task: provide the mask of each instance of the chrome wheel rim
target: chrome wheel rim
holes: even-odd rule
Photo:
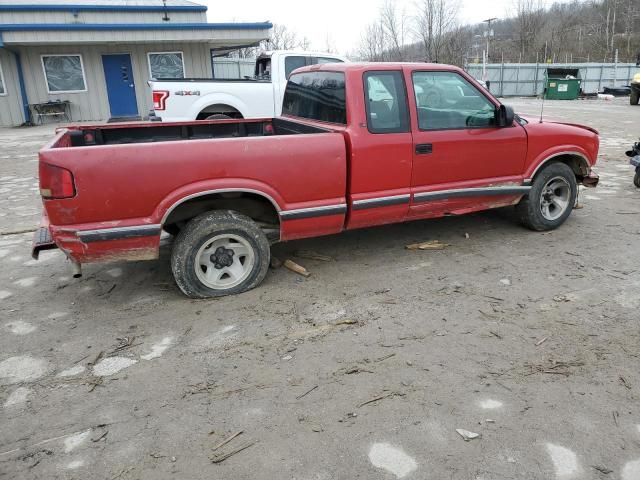
[[[233,288],[245,281],[252,272],[255,262],[255,253],[248,241],[238,235],[228,234],[214,236],[204,242],[197,253],[194,268],[197,277],[206,287],[217,290],[225,290]]]
[[[543,217],[547,220],[554,221],[561,218],[570,206],[571,192],[571,186],[565,178],[561,177],[554,177],[548,181],[542,189],[540,200],[540,210]]]

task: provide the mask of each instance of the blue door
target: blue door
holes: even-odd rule
[[[110,107],[111,117],[129,117],[138,115],[137,101],[136,96],[131,59],[129,54],[110,54],[108,55],[102,55],[102,59],[107,89],[108,98]]]

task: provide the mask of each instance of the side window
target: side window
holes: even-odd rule
[[[185,78],[183,52],[149,52],[148,57],[150,74],[151,78],[176,79]]]
[[[365,97],[368,130],[372,133],[401,133],[410,131],[406,92],[402,72],[398,71],[379,71],[365,73],[364,77]]]
[[[55,54],[41,56],[42,65],[47,85],[48,93],[52,94],[59,93],[82,92],[87,91],[83,61],[80,54],[71,55]]]
[[[287,85],[284,96],[282,114],[286,115],[339,124],[347,124],[345,88],[345,78],[342,72],[329,72],[317,71],[292,75]]]
[[[420,130],[437,130],[479,128],[487,128],[495,125],[495,116],[496,106],[478,90],[466,80],[458,74],[453,72],[413,72],[413,81],[418,113],[418,125]]]
[[[295,70],[299,68],[303,67],[307,65],[307,57],[301,56],[289,56],[285,58],[285,75],[288,80],[291,73]]]

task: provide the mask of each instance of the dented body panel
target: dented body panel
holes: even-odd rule
[[[284,241],[338,233],[345,230],[448,215],[456,215],[517,204],[528,191],[537,171],[547,162],[562,159],[575,162],[577,178],[592,187],[598,182],[591,168],[597,161],[599,142],[597,133],[591,128],[565,124],[516,121],[509,126],[451,130],[420,131],[417,120],[416,94],[410,81],[415,71],[449,71],[461,76],[471,85],[481,88],[470,76],[453,66],[420,64],[332,64],[309,67],[296,72],[330,71],[344,73],[346,89],[346,125],[291,118],[165,123],[141,123],[63,128],[40,153],[40,163],[64,169],[73,175],[74,195],[68,198],[44,198],[45,227],[54,243],[76,263],[157,259],[161,233],[172,213],[189,201],[214,195],[244,194],[259,196],[273,211],[279,223],[279,240]],[[376,135],[368,130],[363,74],[373,71],[401,71],[405,82],[410,120],[408,131]],[[482,88],[481,93],[499,109],[500,102]],[[34,246],[34,253],[44,248]]]

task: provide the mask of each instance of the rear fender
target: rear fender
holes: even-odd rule
[[[246,192],[260,195],[269,200],[279,214],[286,207],[286,203],[279,193],[274,189],[268,185],[254,180],[246,179],[226,178],[214,180],[198,182],[184,186],[170,193],[157,207],[152,217],[152,222],[164,225],[164,223],[172,211],[183,203],[191,199],[211,194],[237,192]]]
[[[188,118],[196,119],[200,113],[208,107],[214,105],[226,105],[236,110],[241,114],[243,118],[247,118],[248,113],[250,110],[247,104],[238,97],[228,94],[215,93],[213,94],[209,94],[202,97],[195,103],[191,107],[188,114]]]

